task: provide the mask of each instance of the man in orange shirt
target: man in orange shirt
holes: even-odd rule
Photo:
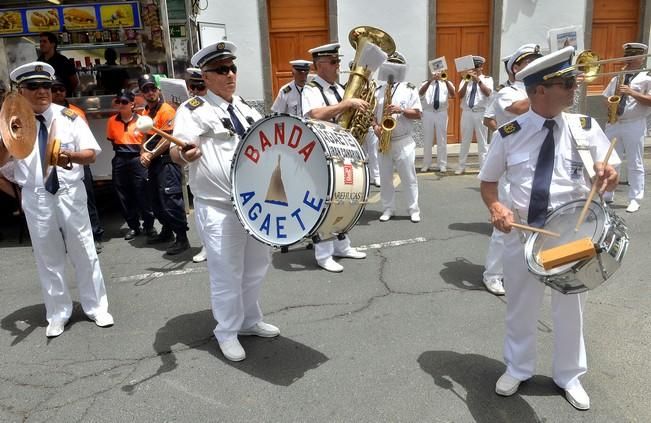
[[[172,241],[175,235],[175,241],[165,252],[169,255],[177,255],[191,247],[187,236],[188,227],[182,192],[182,176],[180,167],[170,159],[169,150],[170,142],[157,135],[150,138],[146,143],[149,151],[141,150],[140,160],[142,165],[149,169],[149,179],[148,183],[152,202],[152,207],[155,217],[163,224],[160,234],[156,237],[149,239],[148,243],[159,243]],[[168,133],[172,133],[175,110],[161,98],[160,92],[152,75],[146,74],[139,78],[138,83],[140,92],[147,102],[145,109],[142,114],[151,117],[155,127]],[[145,135],[149,138],[154,132]]]
[[[112,161],[112,179],[124,217],[130,229],[125,236],[125,240],[131,240],[141,233],[140,218],[142,218],[144,231],[149,239],[156,237],[157,233],[154,227],[154,218],[147,183],[148,174],[147,169],[141,164],[140,153],[143,137],[136,129],[137,115],[134,111],[134,95],[130,90],[122,89],[116,96],[118,113],[109,119],[107,125],[107,138],[113,145],[115,156]]]

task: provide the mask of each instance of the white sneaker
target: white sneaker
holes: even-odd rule
[[[381,186],[380,179],[381,178],[375,178],[373,182],[373,183],[376,187],[380,187]]]
[[[631,213],[633,213],[638,211],[640,207],[639,203],[634,199],[631,199],[628,206],[626,209],[626,212]]]
[[[442,173],[446,173],[447,171],[446,167],[445,166],[441,166],[443,167],[440,167],[439,172]]]
[[[280,333],[279,328],[261,321],[253,326],[247,329],[240,330],[238,334],[244,336],[254,336],[265,337],[269,338],[278,336]]]
[[[48,325],[46,329],[46,336],[49,338],[57,337],[63,333],[64,331],[65,325],[67,324],[67,320],[55,320],[48,324]]]
[[[590,407],[590,400],[588,395],[582,386],[578,384],[579,385],[569,389],[565,389],[565,394],[566,398],[570,404],[574,407],[579,410],[588,410]]]
[[[505,396],[510,396],[516,393],[521,382],[521,381],[513,377],[506,372],[497,380],[495,391],[498,395]]]
[[[380,215],[379,221],[384,222],[390,220],[393,215],[393,212],[390,210],[385,210],[381,216]]]
[[[455,170],[454,174],[456,175],[460,175],[464,173],[465,169],[464,168],[460,168],[456,170]]]
[[[234,339],[218,344],[225,358],[231,361],[235,362],[245,360],[246,356],[245,352],[238,340],[239,339]]]
[[[359,251],[355,248],[351,247],[343,253],[341,254],[334,253],[338,257],[356,259],[362,259],[366,258],[367,254],[364,252]]]
[[[192,258],[193,262],[197,263],[201,262],[206,261],[207,258],[206,251],[205,247],[202,246],[201,251]]]
[[[327,259],[323,260],[317,261],[318,266],[330,272],[338,273],[343,271],[344,267],[335,261],[334,261],[332,257],[328,257]]]
[[[89,318],[95,322],[97,326],[102,327],[108,327],[114,325],[114,320],[111,314],[107,312],[100,314],[96,316],[88,316]]]
[[[484,279],[483,282],[486,287],[487,290],[493,294],[498,296],[506,294],[504,289],[502,280],[498,278],[491,278],[489,279]]]
[[[429,171],[429,167],[427,166],[423,166],[422,168],[421,166],[420,172],[427,172]]]
[[[420,213],[418,212],[413,212],[415,213],[411,213],[410,218],[411,222],[416,223],[420,222],[421,218],[420,217]]]

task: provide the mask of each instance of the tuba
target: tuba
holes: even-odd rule
[[[353,29],[349,34],[349,42],[356,52],[344,93],[343,99],[354,98],[359,98],[368,102],[370,106],[366,113],[352,109],[342,113],[337,122],[343,128],[349,130],[358,142],[362,143],[369,128],[372,124],[376,100],[375,95],[376,84],[371,80],[371,75],[375,69],[381,65],[385,57],[373,68],[364,63],[361,56],[368,44],[373,44],[388,55],[395,53],[395,43],[390,35],[379,29],[369,26],[360,26]]]

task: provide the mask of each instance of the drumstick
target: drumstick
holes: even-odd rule
[[[169,134],[153,126],[153,122],[149,116],[140,116],[136,123],[136,127],[139,131],[143,133],[151,131],[170,141],[183,149],[188,147],[188,144],[184,141]]]
[[[558,233],[535,227],[527,225],[515,223],[514,222],[510,225],[521,230],[536,232],[541,234],[550,236],[558,238],[560,237],[560,234]]]
[[[588,209],[596,193],[598,186],[596,182],[597,177],[595,174],[595,180],[593,181],[591,190],[587,198],[583,208],[580,214],[576,225],[574,230],[577,232],[584,221],[587,214]],[[611,154],[617,141],[617,138],[613,138],[610,145],[608,150],[604,159],[604,167],[608,164]]]

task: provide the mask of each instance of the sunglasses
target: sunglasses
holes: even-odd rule
[[[52,85],[51,90],[53,93],[60,92],[66,92],[66,88],[63,86],[53,86]]]
[[[561,81],[543,84],[542,85],[546,87],[549,87],[557,85],[563,86],[564,89],[568,90],[572,88],[576,85],[576,78],[574,77],[572,78],[566,78]]]
[[[152,92],[157,90],[158,88],[152,85],[148,85],[139,90],[143,93],[147,93]]]
[[[309,68],[305,69],[307,68],[298,68],[294,67],[293,69],[298,72],[303,73],[309,73]]]
[[[131,101],[124,99],[120,100],[117,102],[122,105],[127,105],[131,103]]]
[[[52,83],[48,82],[37,83],[35,82],[30,82],[32,83],[27,83],[21,86],[31,91],[35,91],[42,88],[43,89],[50,90],[52,87]]]
[[[202,71],[209,72],[214,72],[221,75],[228,75],[230,71],[231,73],[232,71],[235,75],[237,72],[237,66],[233,64],[234,65],[226,66],[227,65],[217,67],[215,68],[205,69]]]
[[[190,84],[190,89],[193,90],[198,90],[200,91],[206,88],[204,84]]]

